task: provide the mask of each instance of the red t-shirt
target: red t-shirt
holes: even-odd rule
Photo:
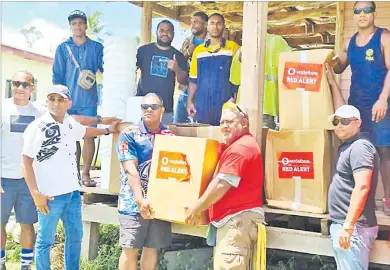
[[[262,198],[263,186],[263,169],[261,151],[254,137],[250,134],[245,134],[226,149],[222,154],[219,161],[219,165],[215,174],[216,177],[218,173],[234,175],[240,177],[240,181],[238,187],[233,187],[226,193],[224,197],[212,206],[210,207],[209,211],[210,221],[219,221],[228,215],[236,213],[256,207],[261,207],[263,204]]]

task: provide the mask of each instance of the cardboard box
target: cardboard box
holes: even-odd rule
[[[328,120],[328,116],[334,112],[332,98],[330,88],[326,76],[324,63],[328,62],[332,66],[332,58],[334,54],[333,50],[327,49],[318,49],[316,50],[301,51],[280,53],[279,56],[278,82],[279,88],[279,118],[281,131],[286,130],[312,129],[321,130],[323,129],[332,130],[333,126]]]
[[[332,145],[333,131],[319,130],[303,131],[301,130],[280,132],[269,130],[267,137],[265,175],[266,198],[269,206],[290,210],[317,213],[327,213],[327,202],[328,188],[332,177],[331,172],[334,161],[334,153]]]
[[[221,143],[223,143],[223,137],[220,126],[215,126],[201,125],[194,123],[196,124],[174,124],[169,126],[169,128],[175,135],[180,136],[190,137],[207,138],[215,140]]]
[[[100,157],[102,161],[101,176],[101,188],[106,190],[110,193],[115,194],[119,194],[120,188],[120,165],[117,154],[116,149],[116,144],[118,140],[120,133],[115,133],[115,134],[109,136],[105,136],[101,139],[109,140],[108,144],[109,150],[107,153],[101,153]],[[133,123],[127,122],[122,122],[119,127],[121,133],[126,128]]]
[[[154,147],[151,165],[147,197],[154,211],[154,218],[182,224],[185,224],[185,211],[184,207],[193,204],[203,194],[212,178],[219,159],[220,151],[220,143],[211,139],[201,138],[194,138],[178,136],[170,136],[156,135],[154,143]],[[208,224],[209,220],[207,210],[201,213],[201,220],[200,224]]]

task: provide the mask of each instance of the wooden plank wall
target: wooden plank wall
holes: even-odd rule
[[[353,19],[353,6],[354,2],[345,2],[344,29],[344,39],[352,37],[357,30],[356,24]],[[377,15],[375,23],[378,27],[386,28],[390,30],[390,2],[376,2],[377,8]],[[349,96],[349,91],[351,80],[351,71],[349,66],[341,76],[340,85],[345,101]],[[383,186],[380,178],[377,189],[376,194],[376,199],[380,199],[384,197]]]
[[[390,2],[376,2],[377,8],[377,15],[375,23],[379,27],[386,28],[390,30]],[[345,2],[344,39],[352,37],[357,30],[356,24],[353,19],[353,6],[354,2]],[[349,92],[351,76],[351,72],[349,66],[346,71],[341,75],[341,79],[340,84],[344,98],[347,99],[349,96]]]

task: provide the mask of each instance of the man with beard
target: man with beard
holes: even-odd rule
[[[361,132],[369,134],[370,139],[377,149],[380,156],[380,171],[384,188],[384,213],[390,216],[390,123],[389,106],[390,84],[390,33],[384,29],[375,26],[376,8],[375,2],[361,1],[355,3],[353,11],[354,13],[354,19],[358,27],[358,32],[349,39],[344,42],[340,58],[340,62],[335,66],[334,71],[338,74],[342,73],[350,64],[352,73],[349,99],[348,103],[358,108],[361,114],[362,120]],[[339,99],[338,103],[344,103],[343,97],[338,93],[338,89],[334,88],[333,99]]]
[[[120,227],[120,244],[122,251],[119,262],[119,270],[137,270],[139,249],[142,249],[142,255],[140,263],[141,269],[155,270],[157,265],[157,249],[166,247],[171,244],[171,224],[165,221],[150,219],[152,218],[150,205],[146,199],[147,188],[149,179],[150,167],[153,151],[154,138],[156,134],[165,135],[174,135],[160,122],[164,112],[163,99],[154,93],[149,93],[143,98],[141,106],[142,112],[142,121],[136,125],[132,125],[124,130],[120,135],[117,145],[118,158],[121,163],[121,174],[120,184],[121,184],[118,207]]]
[[[173,47],[171,45],[174,35],[174,26],[169,20],[162,20],[157,26],[156,37],[157,35],[157,42],[141,46],[137,52],[137,66],[141,71],[141,77],[138,84],[137,92],[137,96],[144,96],[149,93],[155,93],[162,97],[166,111],[163,117],[162,122],[166,124],[172,123],[173,117],[173,99],[175,84],[175,76],[180,84],[187,84],[187,77],[186,61],[182,53]]]
[[[231,88],[229,79],[230,75],[230,69],[233,55],[235,54],[239,47],[235,42],[227,40],[223,37],[223,32],[225,28],[225,21],[223,16],[218,13],[214,13],[209,17],[207,30],[208,32],[208,40],[202,45],[196,47],[192,58],[190,67],[187,110],[188,115],[196,118],[197,122],[214,125],[219,125],[221,114],[223,104],[233,97],[234,94]]]
[[[188,70],[190,65],[193,53],[196,47],[204,43],[207,33],[207,25],[208,17],[206,13],[202,12],[195,12],[191,19],[191,29],[192,35],[185,40],[182,45],[181,51],[187,60]],[[187,109],[188,89],[187,91],[188,85],[179,85],[180,95],[177,102],[174,115],[174,123],[183,123],[187,121]]]
[[[68,111],[68,115],[80,115],[101,118],[97,114],[98,98],[96,82],[91,83],[89,79],[94,78],[98,70],[103,71],[103,45],[86,37],[87,23],[87,17],[85,13],[79,10],[74,10],[68,17],[69,24],[72,32],[72,37],[59,45],[56,51],[53,67],[53,85],[59,84],[67,86],[71,94],[72,102],[72,107]],[[82,154],[84,163],[84,167],[82,175],[82,181],[85,186],[96,186],[96,182],[90,178],[90,169],[95,151],[95,145],[94,138],[90,137],[84,139]],[[81,150],[80,143],[77,141],[77,149],[78,165],[80,162]],[[88,72],[89,76],[82,76]],[[80,79],[85,77],[85,81]]]

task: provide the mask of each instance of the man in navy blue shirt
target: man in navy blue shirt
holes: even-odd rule
[[[87,80],[92,86],[86,90],[84,85],[79,83],[79,77],[82,71],[90,71],[93,77],[99,69],[103,73],[103,45],[90,39],[86,36],[87,24],[87,17],[85,13],[79,10],[76,10],[70,13],[68,19],[73,36],[59,45],[56,51],[53,67],[53,84],[59,84],[67,86],[71,94],[72,104],[72,108],[68,110],[68,114],[73,115],[96,116],[100,119],[100,116],[97,116],[97,107],[98,100],[96,83]],[[83,156],[84,166],[82,178],[84,186],[96,186],[95,182],[91,181],[89,172],[95,150],[94,138],[84,138]],[[77,155],[79,161],[81,149],[78,141]]]

